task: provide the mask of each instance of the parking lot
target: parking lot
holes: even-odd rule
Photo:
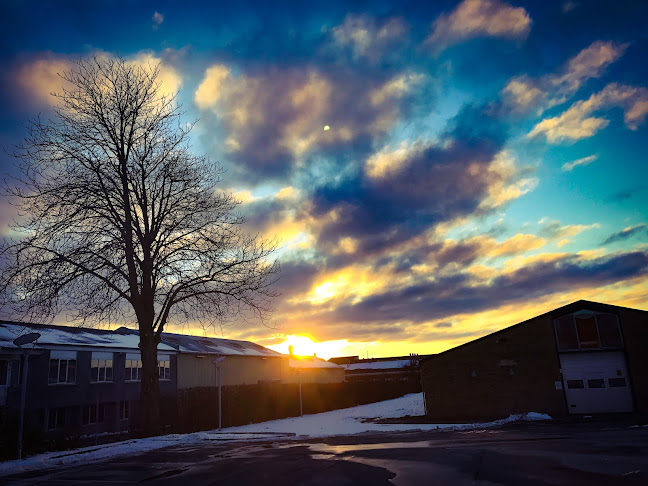
[[[389,485],[474,485],[537,485],[560,484],[580,485],[607,484],[648,484],[648,426],[632,426],[610,423],[571,424],[535,423],[509,425],[498,428],[467,431],[409,432],[411,433],[348,436],[309,441],[285,440],[246,442],[215,442],[202,445],[177,446],[100,463],[26,473],[2,478],[6,485],[121,484],[144,482],[157,484],[226,485]]]

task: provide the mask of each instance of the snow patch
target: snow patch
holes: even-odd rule
[[[215,441],[234,441],[285,440],[368,433],[389,432],[443,430],[467,430],[489,428],[516,421],[551,420],[548,415],[532,412],[522,414],[512,415],[507,418],[487,423],[463,424],[381,424],[365,421],[369,419],[394,418],[424,415],[423,398],[422,392],[395,399],[317,414],[296,417],[242,426],[188,434],[172,434],[164,436],[139,439],[82,448],[71,451],[60,451],[36,455],[22,460],[16,460],[0,463],[0,476],[42,469],[104,461],[121,456],[138,454],[171,446],[199,445]]]

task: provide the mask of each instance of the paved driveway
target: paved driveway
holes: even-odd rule
[[[543,485],[553,484],[580,485],[648,484],[648,427],[630,427],[611,424],[518,424],[501,428],[466,432],[423,432],[370,436],[341,437],[318,441],[285,441],[242,443],[216,443],[207,445],[174,447],[102,463],[29,473],[1,478],[2,484],[19,485],[131,484],[136,483],[199,485],[319,486],[350,485]]]

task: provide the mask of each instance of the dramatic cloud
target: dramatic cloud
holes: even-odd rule
[[[75,64],[71,59],[51,58],[38,59],[28,62],[21,66],[17,74],[17,82],[21,89],[29,93],[33,99],[40,105],[47,105],[54,106],[59,102],[51,93],[61,93],[63,89],[69,87],[61,76],[64,73],[75,69]],[[147,51],[142,51],[126,59],[129,64],[140,66],[147,69],[152,67],[159,66],[160,93],[164,95],[172,95],[178,91],[182,83],[182,77],[174,68],[152,53]],[[93,54],[99,58],[108,58],[109,54],[100,51]]]
[[[550,143],[558,143],[564,140],[577,140],[591,137],[609,124],[609,120],[601,117],[589,116],[596,112],[620,106],[624,111],[624,120],[627,127],[635,131],[643,121],[648,113],[648,89],[641,87],[635,87],[613,83],[607,85],[603,90],[590,96],[587,100],[582,100],[575,103],[567,110],[558,116],[545,119],[535,125],[527,137],[534,137],[543,134]]]
[[[620,231],[612,234],[605,240],[601,243],[604,245],[623,241],[627,239],[641,234],[648,235],[648,224],[642,223],[631,227],[627,227]]]
[[[475,282],[463,273],[438,278],[402,288],[388,289],[381,293],[375,293],[360,302],[338,307],[334,316],[341,321],[360,323],[368,322],[385,324],[406,320],[415,323],[432,321],[463,313],[474,313],[485,309],[494,308],[512,302],[521,302],[559,292],[570,292],[590,287],[601,287],[612,283],[648,275],[648,253],[637,251],[590,259],[582,259],[575,255],[568,255],[555,260],[526,266],[515,271],[498,276],[484,283]]]
[[[51,94],[54,92],[61,92],[66,85],[61,76],[64,72],[69,71],[74,65],[70,60],[62,59],[49,58],[35,60],[22,66],[17,74],[17,82],[19,86],[33,97],[32,100],[42,105],[52,105],[56,104],[56,98]]]
[[[572,97],[589,79],[601,77],[609,65],[616,61],[623,55],[629,44],[624,44],[612,42],[596,41],[572,58],[556,73],[549,74],[540,78],[534,79],[524,75],[516,77],[510,80],[502,91],[503,96],[515,111],[525,111],[543,105],[540,110],[562,103]]]
[[[415,73],[401,73],[385,80],[364,77],[360,74],[341,77],[314,69],[273,70],[258,74],[233,75],[228,66],[216,65],[209,68],[195,94],[195,101],[198,107],[212,112],[225,123],[228,135],[225,143],[229,152],[236,160],[251,170],[248,176],[259,178],[285,175],[308,154],[318,150],[334,150],[341,147],[350,146],[384,133],[398,120],[402,112],[404,101],[423,80],[423,76]]]
[[[563,172],[572,171],[575,167],[588,165],[598,159],[598,155],[594,154],[589,156],[585,157],[563,164],[561,168]]]
[[[514,7],[498,0],[465,0],[448,14],[443,14],[433,23],[432,30],[425,43],[438,50],[470,38],[487,36],[517,39],[526,37],[531,27],[531,19],[525,9],[521,7]]]
[[[395,17],[385,19],[381,21],[369,16],[349,14],[341,25],[332,28],[333,41],[340,47],[350,49],[354,58],[366,58],[373,62],[379,60],[383,53],[396,42],[403,39],[409,29],[403,18]]]

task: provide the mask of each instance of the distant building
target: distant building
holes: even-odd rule
[[[344,372],[343,368],[318,358],[287,355],[275,351],[252,342],[246,341],[168,333],[162,333],[162,342],[178,351],[178,389],[184,389],[200,387],[213,387],[218,385],[218,375],[213,361],[218,358],[225,357],[220,365],[221,371],[222,386],[245,385],[253,385],[269,383],[296,383],[301,379],[303,383],[327,383],[344,381]],[[137,330],[119,328],[123,332],[137,334]]]
[[[560,417],[586,414],[636,412],[648,414],[648,312],[629,308],[581,300],[423,360],[421,364],[421,378],[427,415],[434,419],[449,421],[500,418],[515,413],[534,411]]]
[[[422,359],[431,355],[420,356],[416,354],[412,354],[408,356],[360,359],[358,356],[340,357],[332,358],[328,361],[344,366],[346,381],[363,381],[392,380],[419,379],[419,364]]]

